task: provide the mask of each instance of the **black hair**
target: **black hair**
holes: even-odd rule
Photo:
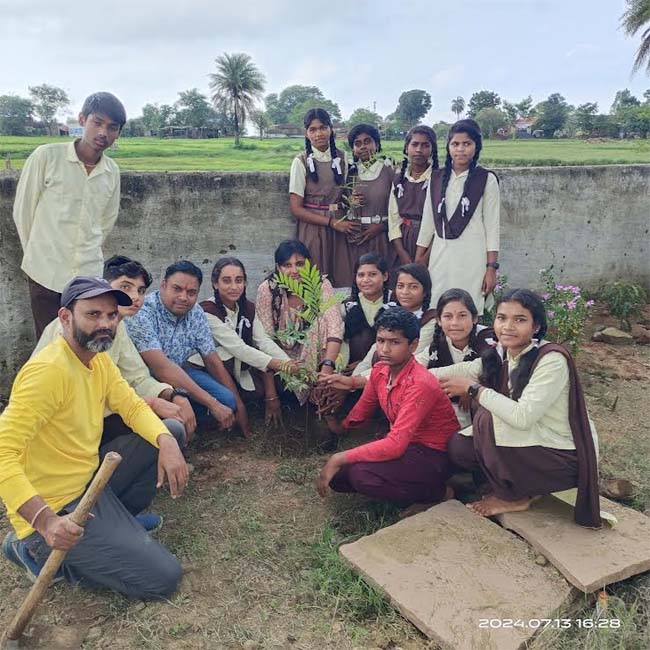
[[[360,123],[351,128],[348,134],[348,142],[353,154],[353,163],[348,168],[348,178],[358,175],[358,166],[357,168],[358,159],[354,153],[354,140],[362,134],[368,134],[374,141],[376,145],[376,152],[378,153],[382,151],[380,133],[375,126],[365,123]]]
[[[282,241],[275,250],[274,259],[276,265],[281,265],[285,263],[295,254],[301,255],[307,259],[311,260],[311,253],[305,244],[296,239],[291,239]]]
[[[334,174],[335,181],[337,185],[342,185],[344,181],[344,174],[342,168],[340,173],[334,165],[334,160],[338,157],[332,120],[329,114],[325,109],[317,107],[308,110],[305,115],[303,120],[305,129],[307,129],[313,120],[317,119],[330,128],[329,148],[332,160],[332,170]],[[313,153],[312,145],[308,137],[305,135],[305,145],[306,157],[309,158]],[[318,174],[317,167],[314,163],[314,171],[306,170],[310,177],[314,182],[318,182]],[[341,168],[344,162],[341,159]]]
[[[541,297],[533,291],[526,289],[512,289],[502,296],[497,302],[496,309],[503,303],[517,302],[532,314],[533,323],[539,327],[534,337],[539,341],[543,340],[547,330],[547,319],[545,306]],[[511,398],[517,402],[530,379],[532,366],[539,353],[539,348],[536,346],[521,357],[517,368],[510,376],[512,390]],[[483,368],[480,381],[484,386],[498,390],[503,361],[496,348],[490,348],[481,356]]]
[[[203,274],[200,268],[190,261],[186,260],[180,260],[167,267],[164,276],[164,280],[166,280],[172,275],[176,273],[183,273],[195,277],[201,286],[203,278]]]
[[[413,276],[423,287],[422,311],[425,312],[429,309],[430,305],[432,290],[432,281],[428,269],[421,264],[409,263],[398,268],[395,275],[397,281],[399,281],[399,276],[404,273]]]
[[[455,134],[462,133],[466,134],[476,144],[475,153],[469,167],[468,174],[465,180],[462,193],[461,198],[465,196],[465,190],[472,174],[478,163],[480,153],[482,149],[482,136],[480,127],[477,122],[470,118],[466,118],[458,121],[451,126],[447,136],[445,168],[443,174],[442,182],[441,197],[444,199],[451,175],[452,167],[452,159],[449,150],[449,143]]]
[[[374,265],[383,274],[388,274],[388,265],[385,259],[375,252],[369,252],[358,258],[354,267],[354,272],[350,299],[359,306],[355,309],[346,310],[344,339],[349,340],[353,335],[366,327],[366,317],[360,305],[359,298],[360,291],[356,283],[356,276],[357,272],[362,265]],[[383,284],[383,296],[382,300],[384,307],[389,300],[390,292],[388,275]]]
[[[222,305],[223,303],[218,291],[214,286],[218,281],[222,271],[227,266],[232,265],[238,267],[242,271],[244,278],[244,283],[247,284],[247,275],[246,270],[242,262],[237,257],[221,257],[215,264],[211,273],[211,280],[214,291],[215,304]],[[239,311],[242,315],[247,304],[246,289],[244,285],[244,290],[237,302],[239,306]]]
[[[444,292],[438,300],[436,308],[436,322],[433,340],[436,350],[445,338],[444,332],[440,324],[441,316],[445,306],[451,302],[459,301],[467,308],[475,322],[470,332],[469,341],[468,345],[472,351],[476,349],[477,322],[478,311],[472,297],[466,290],[458,288],[453,288]]]
[[[93,113],[105,115],[118,124],[121,131],[127,120],[125,108],[121,101],[115,96],[108,92],[98,92],[90,95],[85,100],[80,113],[86,117]]]
[[[382,312],[377,318],[375,325],[376,330],[383,329],[394,331],[401,331],[410,344],[420,336],[420,324],[418,319],[413,313],[399,306],[395,306]]]
[[[375,126],[365,123],[361,123],[352,127],[349,132],[347,137],[350,148],[353,149],[354,142],[359,135],[366,134],[370,136],[374,141],[377,148],[377,152],[381,152],[381,139],[379,131]]]
[[[103,278],[110,282],[122,276],[134,279],[142,276],[146,289],[152,284],[152,276],[141,263],[126,256],[120,255],[116,255],[105,261],[103,271]]]
[[[375,265],[382,274],[388,274],[388,265],[385,259],[375,252],[369,252],[359,257],[354,265],[352,289],[351,290],[351,296],[354,301],[358,301],[360,292],[356,284],[356,274],[362,265]],[[384,291],[383,289],[384,303],[386,300],[389,292],[387,279],[384,283]]]
[[[398,199],[399,187],[403,184],[409,164],[408,154],[407,156],[408,147],[414,135],[417,134],[425,135],[431,143],[432,149],[432,170],[438,169],[439,165],[437,145],[437,138],[433,129],[425,125],[417,125],[409,130],[404,140],[403,153],[404,155],[399,173],[399,177],[394,184],[394,194]]]

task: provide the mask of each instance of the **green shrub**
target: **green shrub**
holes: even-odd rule
[[[600,297],[608,306],[611,315],[619,319],[621,328],[630,331],[631,327],[630,318],[636,316],[640,313],[641,307],[647,302],[647,296],[645,291],[642,286],[634,283],[622,281],[616,281],[607,284],[601,292]]]

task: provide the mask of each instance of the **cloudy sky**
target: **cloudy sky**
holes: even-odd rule
[[[502,98],[517,101],[531,93],[536,103],[554,92],[561,92],[572,105],[596,100],[602,113],[608,111],[616,90],[628,87],[639,97],[650,85],[650,79],[641,72],[631,77],[632,60],[640,38],[628,39],[618,27],[625,0],[457,0],[445,3],[428,0],[330,0],[324,3],[305,0],[176,0],[118,0],[102,3],[55,3],[43,0],[0,0],[1,94],[27,95],[28,86],[47,82],[67,89],[76,115],[85,96],[96,90],[111,90],[123,100],[130,116],[137,116],[146,102],[173,103],[179,91],[194,87],[208,93],[208,74],[214,68],[214,58],[223,52],[248,52],[267,78],[267,92],[278,92],[289,84],[317,85],[340,106],[345,118],[357,107],[374,107],[383,116],[394,110],[401,91],[418,87],[430,92],[434,104],[428,120],[451,119],[450,100],[459,95],[468,100],[474,90],[496,90]]]

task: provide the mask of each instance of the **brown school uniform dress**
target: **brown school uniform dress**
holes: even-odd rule
[[[392,190],[395,173],[392,164],[387,165],[382,161],[376,161],[383,166],[378,176],[373,180],[364,180],[361,174],[355,181],[355,186],[363,195],[363,205],[355,211],[355,217],[362,221],[361,228],[362,233],[368,229],[371,224],[364,224],[363,219],[381,218],[386,231],[371,240],[360,245],[352,244],[351,249],[354,258],[352,266],[362,255],[372,252],[377,254],[390,263],[389,258],[392,254],[392,249],[389,245],[387,234],[388,207],[390,194]]]
[[[308,247],[312,257],[312,261],[328,278],[334,287],[352,286],[352,270],[347,253],[348,242],[345,235],[330,228],[300,221],[296,223],[296,237]],[[311,180],[306,153],[298,155],[307,171],[303,205],[306,209],[327,217],[330,205],[340,203],[344,189],[343,185],[337,185],[331,161],[322,161],[312,158],[318,174],[318,182]],[[337,150],[338,155],[345,175],[344,153]],[[339,259],[338,251],[345,251]]]
[[[601,526],[599,499],[597,458],[583,393],[574,360],[566,349],[560,345],[548,343],[541,347],[531,369],[531,376],[541,359],[548,353],[559,352],[565,357],[569,371],[569,422],[576,450],[557,449],[542,446],[510,447],[498,446],[495,441],[493,415],[485,408],[480,405],[473,420],[473,433],[471,437],[456,434],[449,441],[448,452],[453,463],[465,469],[472,470],[480,469],[485,475],[495,495],[503,500],[512,501],[531,496],[542,495],[577,487],[577,498],[574,514],[576,523],[583,526],[597,528]],[[499,392],[509,397],[508,382],[508,363],[504,360],[500,378]]]
[[[403,192],[401,196],[397,195],[396,198],[400,216],[403,221],[401,228],[403,246],[413,260],[415,258],[417,241],[421,225],[422,216],[428,188],[428,182],[411,183],[405,176],[402,182]]]

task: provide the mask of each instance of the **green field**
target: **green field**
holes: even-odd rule
[[[207,170],[230,171],[289,171],[291,159],[302,149],[302,139],[265,139],[245,138],[237,149],[232,138],[209,140],[138,138],[124,138],[118,141],[118,149],[110,152],[123,170],[156,171],[196,171]],[[485,142],[481,161],[487,166],[539,166],[650,163],[650,140],[609,140],[605,141],[563,140],[493,140]],[[36,146],[48,142],[65,142],[68,138],[26,137],[0,136],[0,162],[11,158],[11,168],[20,169],[25,159]],[[385,142],[384,151],[396,159],[401,159],[401,141]],[[440,148],[440,159],[444,162],[444,149]]]

